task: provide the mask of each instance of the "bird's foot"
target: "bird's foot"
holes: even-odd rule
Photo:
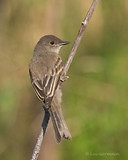
[[[69,77],[70,76],[62,75],[60,78],[61,82],[62,82],[66,81]]]

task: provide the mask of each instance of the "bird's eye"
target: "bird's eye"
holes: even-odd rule
[[[53,45],[54,45],[54,41],[50,41],[50,44]]]

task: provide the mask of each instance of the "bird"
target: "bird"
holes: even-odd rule
[[[69,131],[62,112],[61,100],[62,98],[62,92],[60,87],[58,84],[61,80],[61,74],[63,70],[64,66],[63,67],[63,62],[59,54],[61,47],[70,43],[68,41],[64,41],[57,37],[53,35],[46,35],[42,37],[41,37],[35,47],[32,59],[31,60],[29,66],[29,71],[31,83],[33,87],[38,98],[42,101],[44,106],[49,110],[50,116],[52,120],[55,135],[56,139],[56,142],[59,143],[63,140],[61,139],[66,139],[71,140],[71,135]]]

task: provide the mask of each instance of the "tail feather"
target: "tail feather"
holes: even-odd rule
[[[55,112],[50,111],[50,113],[53,125],[55,133],[55,135],[57,143],[60,143],[62,139],[62,134],[60,130],[58,130],[58,125],[55,114],[53,113]]]
[[[54,129],[57,142],[58,143],[60,143],[63,138],[70,140],[71,139],[71,135],[69,131],[63,116],[62,109],[61,111],[60,99],[58,99],[59,95],[61,95],[61,94],[60,90],[58,90],[53,98],[50,109],[49,109],[51,117],[53,124]]]
[[[70,140],[71,139],[71,135],[64,120],[61,109],[60,107],[59,109],[55,111],[54,109],[54,112],[51,108],[50,111],[51,117],[53,124],[54,129],[57,142],[58,143],[59,143],[63,140],[61,139],[64,138]]]

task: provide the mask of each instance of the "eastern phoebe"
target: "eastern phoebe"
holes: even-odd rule
[[[62,94],[60,88],[57,88],[63,68],[63,65],[61,57],[59,55],[60,48],[64,45],[69,44],[69,42],[65,41],[63,41],[53,35],[46,35],[39,40],[34,50],[33,58],[32,58],[30,63],[29,66],[29,70],[31,82],[34,89],[38,97],[43,103],[45,107],[49,109],[54,129],[57,142],[60,143],[62,139],[62,138],[71,139],[71,135],[64,120],[64,119],[61,108],[61,96]]]

